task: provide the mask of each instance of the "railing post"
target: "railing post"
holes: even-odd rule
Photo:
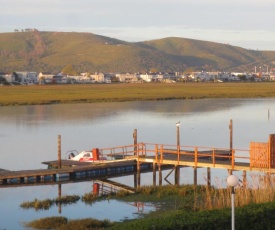
[[[215,148],[213,148],[213,152],[212,156],[213,160],[213,167],[215,164]]]
[[[198,159],[198,147],[195,147],[195,167],[197,167]]]
[[[158,144],[156,144],[155,147],[155,158],[158,159]]]
[[[160,162],[163,163],[163,145],[161,145],[161,153]]]
[[[232,162],[231,163],[232,169],[234,169],[234,164],[235,158],[234,160],[235,156],[235,150],[232,150],[232,160],[231,158]]]

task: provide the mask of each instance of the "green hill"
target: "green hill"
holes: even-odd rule
[[[269,65],[275,58],[275,51],[261,51],[249,50],[238,47],[225,44],[181,38],[165,38],[157,40],[133,43],[90,33],[60,32],[41,32],[36,30],[29,32],[0,33],[0,72],[29,71],[60,72],[63,68],[69,64],[73,64],[77,72],[147,72],[151,70],[167,72],[172,71],[186,71],[187,69],[211,71],[216,70],[228,70],[234,68],[233,70],[252,71],[256,63]]]

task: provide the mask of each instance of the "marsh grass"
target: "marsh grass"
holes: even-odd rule
[[[83,219],[77,220],[68,220],[67,218],[63,217],[50,217],[46,218],[43,218],[36,220],[30,222],[26,224],[26,227],[29,227],[37,229],[49,229],[70,230],[76,230],[99,229],[103,229],[109,227],[113,225],[109,220],[104,220],[102,221],[90,218]]]
[[[270,202],[275,202],[275,195],[274,176],[265,175],[257,174],[251,174],[249,182],[242,185],[237,186],[235,189],[235,203],[236,207],[240,207],[245,206],[251,204],[258,204]],[[201,192],[199,196],[194,196],[194,203],[197,206],[193,209],[205,210],[222,209],[227,208],[231,206],[231,188],[219,188],[209,187],[205,186],[205,192]]]
[[[54,199],[46,199],[42,200],[34,199],[34,201],[30,201],[21,203],[20,207],[24,209],[28,209],[33,208],[37,211],[38,210],[47,210],[54,204],[58,205],[59,204],[63,204],[63,205],[75,203],[80,199],[80,197],[76,195],[70,195],[72,196],[66,195],[68,196],[62,196],[58,198]]]
[[[30,227],[36,229],[57,229],[61,227],[62,225],[66,225],[68,221],[68,219],[64,217],[49,217],[47,218],[43,218],[36,220],[30,222],[26,224],[26,227]]]
[[[142,218],[138,220],[128,221],[124,223],[114,223],[107,220],[100,221],[92,219],[68,220],[65,218],[55,219],[56,217],[40,219],[28,223],[29,227],[44,229],[57,229],[61,230],[80,229],[103,229],[108,228],[123,229],[128,226],[134,227],[128,229],[134,229],[138,226],[141,227],[137,229],[152,229],[152,223],[162,229],[167,229],[163,226],[170,227],[169,229],[176,229],[180,226],[208,226],[204,228],[197,229],[208,229],[215,222],[217,229],[222,229],[222,226],[230,226],[231,189],[226,187],[222,186],[223,183],[216,180],[217,186],[196,185],[183,185],[177,186],[173,185],[157,186],[142,186],[137,190],[136,194],[122,194],[118,197],[115,193],[105,197],[98,196],[91,193],[87,193],[82,197],[82,201],[87,202],[93,202],[98,199],[106,198],[111,199],[116,199],[127,202],[131,201],[140,202],[148,202],[152,204],[156,204],[161,202],[163,207],[151,213],[147,214],[146,218]],[[275,176],[259,174],[251,174],[248,182],[240,184],[235,190],[235,201],[236,209],[237,220],[242,227],[241,229],[246,229],[247,225],[245,221],[249,222],[256,219],[259,226],[271,225],[267,221],[274,210],[273,204],[275,200]],[[258,214],[264,216],[264,221],[258,218]]]
[[[208,98],[245,98],[268,97],[275,97],[275,83],[271,82],[262,82],[258,83],[179,83],[175,84],[155,83],[133,84],[99,84],[77,85],[43,85],[21,86],[5,86],[0,88],[0,105],[23,105],[46,104],[69,103],[83,103],[106,102],[136,101],[153,100],[189,99]]]

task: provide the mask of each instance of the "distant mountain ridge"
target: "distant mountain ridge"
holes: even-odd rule
[[[59,72],[66,66],[72,63],[78,72],[129,72],[133,73],[138,72],[147,72],[152,71],[165,72],[194,70],[207,71],[224,71],[232,69],[241,71],[252,71],[255,65],[271,65],[275,60],[275,51],[260,51],[250,50],[226,44],[184,38],[172,37],[141,42],[128,42],[104,36],[88,33],[64,32],[43,32],[35,30],[33,31],[5,33],[0,33],[0,72],[26,71],[49,72]]]

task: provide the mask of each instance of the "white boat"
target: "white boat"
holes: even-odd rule
[[[83,162],[92,162],[103,161],[107,160],[106,157],[104,157],[100,156],[100,153],[98,148],[96,148],[90,151],[83,151],[79,153],[75,150],[71,150],[67,152],[66,157],[66,159]]]

